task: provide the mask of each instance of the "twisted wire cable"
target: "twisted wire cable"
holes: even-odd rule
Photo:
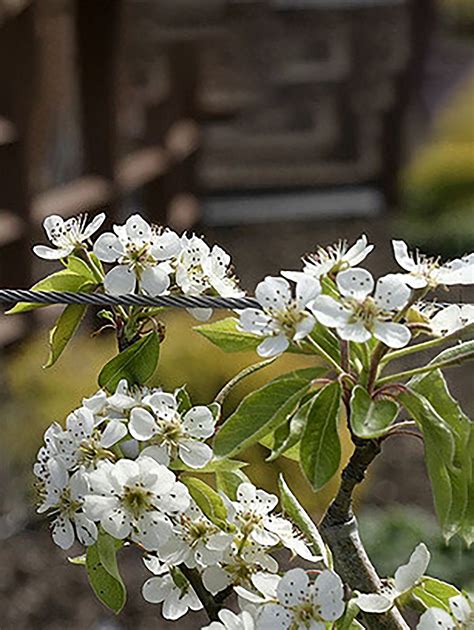
[[[202,295],[200,296],[166,295],[154,297],[134,294],[112,295],[96,293],[54,291],[36,291],[25,289],[0,289],[0,304],[13,304],[19,302],[24,302],[49,305],[56,304],[68,305],[73,304],[81,304],[102,307],[119,306],[137,306],[160,307],[238,309],[253,308],[262,309],[256,298],[246,297],[226,297]]]

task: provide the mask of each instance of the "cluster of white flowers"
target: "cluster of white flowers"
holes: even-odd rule
[[[243,295],[232,272],[230,256],[218,245],[211,247],[199,236],[185,234],[181,236],[169,229],[158,228],[151,225],[137,213],[128,218],[124,225],[113,225],[113,231],[101,233],[93,245],[93,252],[99,261],[113,265],[105,275],[103,281],[104,288],[107,293],[117,295],[137,292],[152,296],[166,295],[171,292],[178,292],[185,295],[198,296],[204,293],[229,297]],[[49,259],[61,259],[85,249],[88,242],[105,221],[105,214],[100,214],[88,225],[86,215],[65,220],[56,215],[48,217],[43,224],[48,237],[54,247],[38,245],[33,250],[39,257]],[[193,314],[200,319],[206,320],[212,313],[212,309],[193,309]]]
[[[342,340],[364,343],[373,337],[391,348],[401,348],[409,344],[412,334],[403,316],[413,297],[413,290],[429,290],[441,285],[474,284],[474,254],[444,264],[419,254],[411,255],[404,241],[394,241],[393,246],[396,260],[408,273],[393,273],[380,277],[376,283],[370,271],[357,267],[373,249],[363,234],[351,248],[344,242],[322,249],[304,259],[303,271],[282,271],[284,278],[268,277],[257,286],[256,296],[262,310],[249,308],[239,312],[239,329],[264,338],[257,350],[262,357],[278,356],[292,344],[301,345],[311,334],[317,322],[335,330]],[[445,336],[474,322],[474,308],[470,305],[453,305],[438,312],[431,321],[432,334]],[[295,282],[294,292],[288,280]]]
[[[277,575],[278,563],[271,554],[276,549],[286,547],[293,554],[313,562],[319,562],[322,558],[313,554],[289,521],[283,517],[272,514],[278,502],[277,497],[257,488],[253,484],[245,482],[238,486],[236,500],[232,501],[222,494],[227,510],[226,526],[222,529],[208,519],[193,501],[175,523],[172,535],[164,546],[159,549],[155,555],[145,559],[145,565],[155,574],[143,586],[144,599],[151,602],[163,602],[163,617],[176,618],[186,613],[190,605],[188,598],[193,596],[186,581],[176,579],[177,566],[182,565],[198,571],[207,590],[214,595],[232,586],[251,587],[253,576],[265,571],[270,575]],[[173,590],[163,586],[163,576],[166,576],[166,584],[173,585]],[[176,601],[175,592],[181,588],[182,596]]]
[[[474,626],[474,600],[468,595],[457,595],[449,599],[449,613],[447,610],[437,607],[430,608],[423,613],[417,626],[417,630],[471,630]]]

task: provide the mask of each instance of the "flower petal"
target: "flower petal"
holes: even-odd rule
[[[203,468],[212,459],[213,453],[212,449],[206,444],[192,440],[182,440],[179,445],[179,457],[186,465],[194,469]]]
[[[151,438],[155,433],[157,429],[155,418],[146,410],[141,408],[134,408],[132,411],[130,416],[129,429],[130,434],[136,439],[140,441],[145,441]]]
[[[320,613],[325,621],[334,621],[342,616],[345,607],[344,598],[344,589],[343,584],[339,576],[334,572],[330,570],[324,570],[317,577],[313,586],[313,600],[319,604],[320,608]]]
[[[108,272],[104,279],[104,287],[106,292],[112,295],[122,295],[132,293],[134,292],[136,285],[136,278],[134,272],[124,265],[119,265]]]
[[[261,342],[257,348],[258,355],[264,358],[269,358],[278,355],[282,353],[287,349],[289,345],[289,341],[283,334],[279,334],[279,335],[268,337],[262,342]]]
[[[211,411],[208,407],[201,405],[192,408],[187,411],[183,418],[182,425],[187,434],[191,435],[192,437],[204,439],[211,437],[213,435],[215,427],[215,420]]]
[[[344,256],[344,260],[348,263],[353,267],[359,264],[363,261],[374,248],[374,245],[367,245],[367,238],[364,233],[347,251]]]
[[[263,308],[268,308],[281,309],[288,305],[292,298],[290,286],[286,279],[279,277],[272,277],[268,276],[261,282],[257,285],[255,293],[256,298]]]
[[[60,249],[53,248],[46,246],[41,245],[37,245],[33,247],[33,252],[39,257],[43,259],[50,260],[59,260],[66,257],[73,252],[74,248],[73,246],[60,248]]]
[[[408,302],[411,295],[411,291],[408,287],[405,282],[403,282],[397,274],[389,274],[378,279],[374,297],[375,303],[382,309],[388,311],[397,310],[403,308]]]
[[[445,611],[439,608],[431,608],[423,613],[417,626],[417,630],[456,630],[456,626],[454,621],[450,615]]]
[[[100,443],[104,448],[108,448],[112,446],[118,442],[127,435],[127,429],[124,423],[119,421],[113,420],[107,424],[105,429],[101,436]]]
[[[277,594],[279,602],[286,607],[294,606],[305,600],[308,595],[309,581],[307,573],[302,568],[295,568],[284,574],[277,586]]]
[[[52,536],[54,543],[64,550],[69,549],[74,542],[75,536],[73,527],[70,519],[65,517],[59,516],[53,523]]]
[[[416,270],[417,266],[411,254],[409,253],[408,248],[405,242],[401,240],[392,240],[392,245],[395,259],[400,266],[404,269],[410,272]]]
[[[353,602],[363,611],[369,613],[382,613],[388,611],[393,605],[395,599],[387,594],[369,593],[371,594],[358,594]]]
[[[425,573],[430,561],[430,552],[424,543],[420,543],[415,549],[411,555],[407,564],[399,567],[395,573],[394,578],[396,591],[397,590],[400,594],[412,589]]]
[[[168,288],[170,284],[170,280],[168,274],[163,269],[158,266],[148,267],[142,272],[140,280],[140,289],[147,294],[151,296],[155,296],[162,295]]]
[[[164,576],[162,577],[151,577],[143,584],[142,591],[143,598],[148,602],[153,604],[160,603],[166,599],[174,588],[171,576]]]
[[[384,343],[389,347],[394,348],[401,348],[407,345],[411,338],[411,332],[405,325],[393,322],[388,322],[378,321],[374,323],[373,332],[375,337]]]
[[[262,611],[258,618],[258,630],[287,630],[295,619],[292,613],[283,607],[277,604],[268,604],[263,606]]]
[[[100,236],[94,243],[93,250],[98,259],[104,262],[111,263],[116,262],[120,256],[124,254],[124,248],[118,237],[114,234],[110,232],[106,232]]]
[[[101,227],[104,222],[106,218],[106,213],[100,213],[95,216],[89,224],[84,230],[82,234],[82,237],[84,241],[88,239]]]
[[[345,326],[351,316],[351,311],[343,307],[343,305],[331,297],[326,295],[321,295],[315,299],[310,308],[319,322],[325,326],[332,327]]]
[[[372,274],[364,269],[358,268],[354,268],[338,273],[336,278],[336,282],[340,292],[343,296],[353,298],[359,301],[363,301],[372,291],[374,287],[374,280]]]
[[[337,332],[341,339],[355,342],[359,343],[363,343],[367,341],[371,338],[371,334],[365,327],[363,323],[359,321],[341,326],[337,328]]]

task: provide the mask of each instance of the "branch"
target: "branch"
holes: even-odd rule
[[[203,583],[200,574],[196,569],[188,568],[184,563],[179,565],[179,569],[191,585],[202,604],[211,622],[212,621],[219,621],[218,613],[221,607],[211,593],[208,592]]]
[[[336,571],[340,574],[342,578],[352,589],[368,593],[381,591],[383,584],[368,556],[360,538],[357,521],[353,513],[352,504],[353,494],[356,486],[364,480],[367,469],[381,451],[380,441],[374,440],[360,440],[355,438],[356,447],[348,464],[342,473],[340,486],[337,494],[328,509],[320,526],[321,534],[333,553]],[[363,618],[367,628],[390,630],[408,630],[408,626],[398,610],[395,608],[386,613],[374,615],[363,614]]]

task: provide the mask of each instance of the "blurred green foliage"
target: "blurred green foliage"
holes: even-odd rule
[[[382,509],[366,509],[358,515],[362,539],[370,557],[381,575],[392,576],[397,567],[405,563],[416,545],[422,540],[430,550],[432,557],[427,574],[470,590],[474,589],[474,549],[467,549],[460,540],[455,539],[446,546],[435,517],[416,507],[395,506]]]
[[[462,31],[473,33],[472,29],[474,26],[474,3],[470,0],[441,0],[440,7],[445,16],[457,27]]]
[[[451,256],[461,254],[471,249],[474,241],[474,75],[461,85],[451,100],[440,113],[434,127],[431,140],[419,150],[405,172],[402,179],[403,205],[405,212],[400,227],[406,238],[426,251]]]
[[[5,374],[9,395],[7,400],[0,408],[2,427],[2,443],[0,447],[18,472],[29,476],[32,463],[41,444],[44,431],[54,419],[63,424],[68,413],[79,406],[83,397],[89,396],[98,389],[97,376],[101,368],[116,352],[112,333],[93,337],[83,334],[76,337],[55,366],[47,369],[41,368],[47,357],[46,330],[41,335],[25,343],[7,359]],[[185,383],[194,403],[210,403],[225,383],[244,367],[261,360],[255,352],[226,354],[191,329],[198,323],[185,312],[173,311],[163,316],[167,331],[161,350],[159,366],[151,384],[171,390]],[[315,496],[298,470],[298,464],[285,458],[268,464],[264,461],[270,452],[261,446],[245,452],[245,459],[251,463],[246,472],[268,490],[276,492],[278,473],[283,472],[293,490],[308,510],[320,515],[335,491],[335,479]],[[244,395],[282,373],[314,364],[314,358],[287,354],[270,366],[243,381],[228,398],[224,410],[226,414],[232,411]],[[344,451],[347,456],[350,446],[346,435],[344,441]],[[222,318],[226,314],[220,313],[215,317]],[[294,479],[299,482],[295,488]]]

